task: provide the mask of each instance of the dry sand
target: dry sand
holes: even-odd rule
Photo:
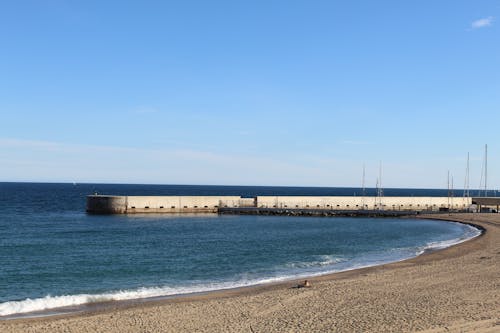
[[[312,279],[312,288],[292,288],[298,282],[291,282],[181,298],[131,305],[116,304],[109,308],[84,314],[34,319],[21,319],[0,322],[0,332],[403,332],[414,331],[437,332],[500,332],[500,214],[457,214],[441,216],[441,218],[472,222],[485,228],[487,232],[476,239],[445,249],[402,262],[375,267],[334,274]]]

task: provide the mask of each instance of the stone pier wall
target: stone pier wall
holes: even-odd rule
[[[259,208],[302,209],[349,210],[380,210],[403,211],[415,211],[466,210],[472,205],[472,198],[426,197],[393,197],[329,196],[258,196],[254,198],[242,198],[238,196],[125,196],[91,195],[87,197],[87,212],[98,214],[109,214],[160,213],[217,213],[219,208],[233,208],[254,207]]]

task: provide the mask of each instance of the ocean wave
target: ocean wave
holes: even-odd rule
[[[30,298],[19,301],[11,301],[0,303],[0,316],[6,316],[34,312],[80,305],[113,301],[117,301],[159,297],[188,294],[229,289],[267,283],[277,282],[285,280],[291,277],[284,276],[280,277],[276,277],[234,282],[207,283],[190,286],[168,287],[169,286],[142,288],[127,290],[122,290],[99,294],[88,294],[68,295],[54,296],[48,295],[42,298],[30,299]]]
[[[459,244],[468,240],[472,239],[481,235],[482,231],[477,228],[470,225],[466,225],[466,230],[462,237],[457,238],[453,239],[427,243],[426,245],[422,247],[417,252],[417,256],[427,251],[432,250],[437,250],[446,248],[455,245]]]
[[[321,256],[316,256],[316,260],[308,261],[292,262],[285,264],[285,267],[289,268],[300,269],[306,268],[323,267],[337,264],[338,263],[346,261],[346,260],[347,259],[332,255],[319,255]]]

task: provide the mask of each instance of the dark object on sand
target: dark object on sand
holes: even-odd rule
[[[310,282],[307,280],[306,279],[303,283],[298,285],[297,288],[310,288],[311,286]]]

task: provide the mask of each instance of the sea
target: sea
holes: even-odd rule
[[[179,296],[303,278],[399,261],[420,255],[428,250],[444,248],[480,235],[480,230],[467,225],[442,221],[393,218],[238,216],[209,214],[191,215],[89,215],[85,213],[86,196],[93,193],[123,195],[239,195],[246,197],[261,195],[361,195],[362,190],[357,188],[281,187],[259,186],[146,185],[53,183],[0,183],[0,319],[48,315],[82,310],[83,307],[104,302]],[[448,190],[423,189],[384,189],[385,196],[447,196]],[[375,195],[377,189],[366,189],[367,195]],[[454,195],[462,196],[458,190]]]

